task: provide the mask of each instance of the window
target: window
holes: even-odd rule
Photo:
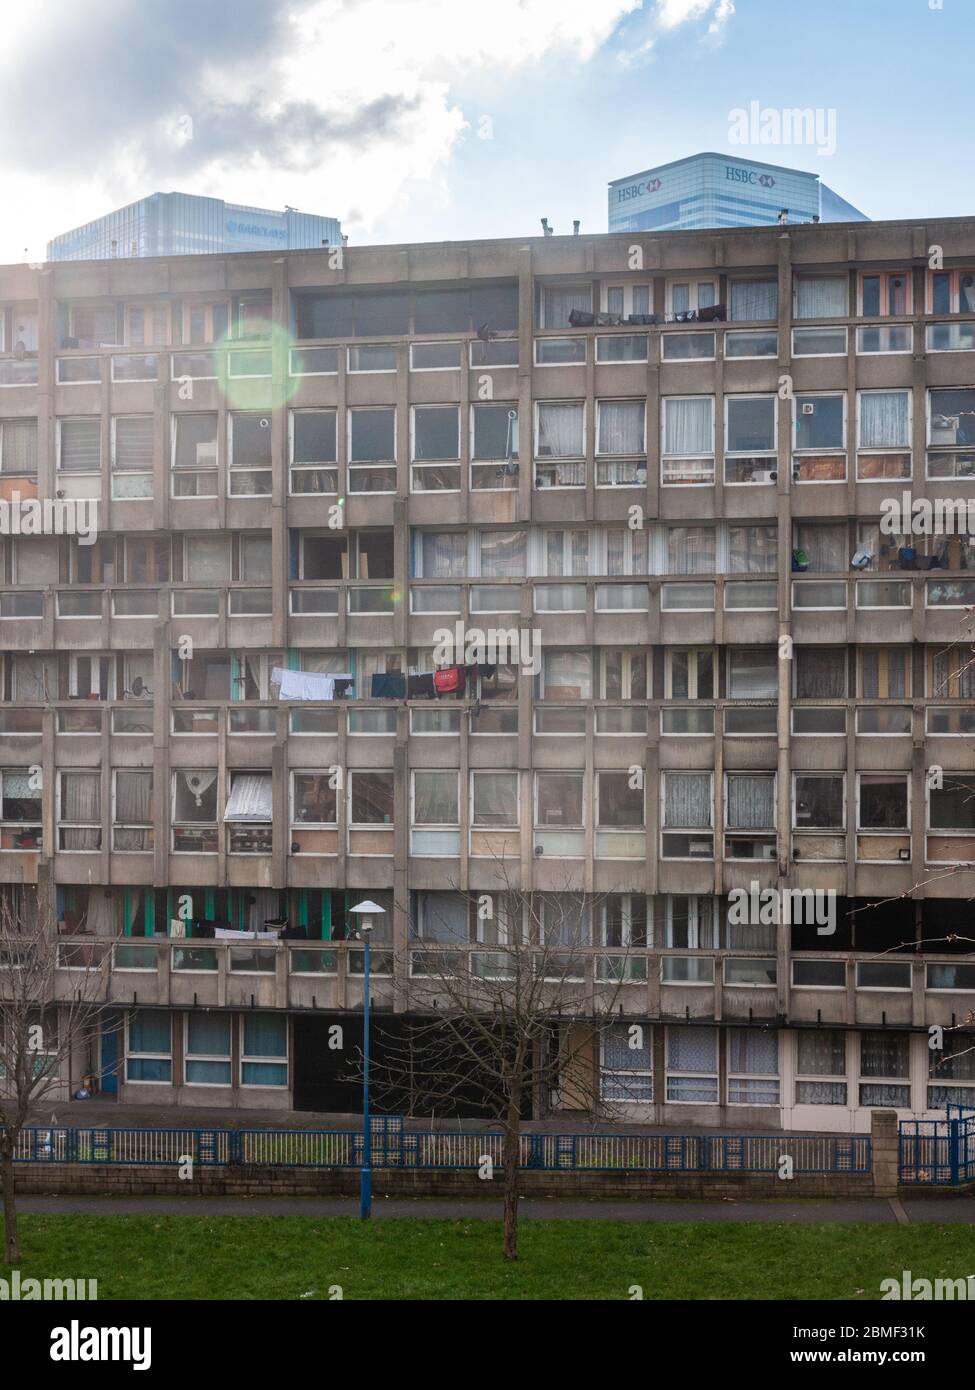
[[[811,319],[846,316],[848,311],[849,281],[847,275],[796,275],[794,279],[794,318],[799,319]]]
[[[396,351],[395,346],[370,344],[348,348],[348,371],[353,374],[358,373],[396,372]]]
[[[526,567],[526,533],[522,531],[505,531],[483,530],[478,535],[480,575],[485,578],[515,578],[524,576]]]
[[[794,476],[797,482],[832,481],[844,481],[846,476],[846,398],[844,393],[815,395],[796,395],[794,399]]]
[[[313,854],[334,853],[337,847],[332,832],[337,824],[337,799],[336,780],[332,774],[294,771],[291,776],[291,840],[290,853],[295,854]]]
[[[644,832],[645,814],[644,777],[641,768],[634,773],[627,771],[599,771],[596,775],[597,812],[596,821],[596,857],[603,858],[640,859],[645,857],[646,848]]]
[[[550,649],[542,651],[542,670],[540,678],[541,686],[538,698],[545,700],[588,700],[592,698],[592,656],[589,650],[570,650],[554,651]]]
[[[172,801],[173,853],[216,853],[218,848],[217,825],[217,773],[215,769],[177,770],[172,776]]]
[[[970,1034],[946,1031],[943,1036],[944,1049],[939,1058],[936,1053],[931,1055],[927,1103],[928,1109],[939,1109],[951,1103],[970,1107],[975,1093],[970,1083],[975,1082],[975,1052]],[[963,1085],[949,1085],[945,1082],[961,1082]]]
[[[968,775],[944,771],[942,787],[932,786],[929,791],[928,825],[931,830],[936,830],[942,834],[956,834],[971,837],[975,829],[975,779]]]
[[[411,431],[412,486],[414,491],[445,490],[458,490],[460,486],[460,466],[444,466],[443,461],[459,460],[460,447],[459,428],[459,405],[425,405],[412,407]]]
[[[646,483],[646,400],[598,400],[596,404],[596,486],[619,486],[642,485]]]
[[[37,778],[27,769],[4,770],[0,776],[0,847],[5,850],[28,850],[39,851],[41,847],[42,813],[42,789]]]
[[[671,1026],[666,1029],[666,1100],[671,1103],[716,1104],[718,1100],[718,1030],[712,1027]]]
[[[663,945],[669,948],[695,950],[712,950],[718,947],[716,903],[713,897],[701,895],[672,894],[664,897],[661,901],[663,924]]]
[[[535,774],[535,825],[537,829],[557,831],[580,831],[584,825],[584,774],[580,772],[540,772]],[[583,848],[581,835],[572,834],[568,836],[536,837],[536,845],[542,844],[548,849],[566,854],[581,853]]]
[[[666,771],[662,776],[663,828],[661,836],[663,858],[689,859],[694,858],[712,859],[713,855],[713,795],[712,774],[708,772],[691,772],[685,773]]]
[[[646,529],[636,530],[619,527],[613,527],[597,534],[596,540],[599,547],[596,572],[615,577],[633,575],[646,575],[648,571],[648,534]],[[603,545],[605,549],[605,560],[601,561]]]
[[[796,699],[844,699],[847,695],[847,658],[846,649],[809,646],[796,646],[794,650],[794,675]]]
[[[196,414],[173,414],[172,465],[172,497],[215,497],[217,493],[217,439],[218,417],[216,413]]]
[[[927,454],[927,476],[932,479],[975,477],[975,388],[937,389],[928,391]]]
[[[728,1032],[728,1064],[727,1097],[729,1105],[779,1105],[778,1055],[778,1035],[776,1031],[748,1028],[730,1028]]]
[[[223,817],[227,827],[228,850],[232,854],[270,854],[272,849],[273,798],[271,774],[264,772],[232,771],[229,776],[230,791]]]
[[[465,532],[421,532],[415,537],[414,554],[418,568],[416,577],[437,579],[464,578],[468,572],[468,538]]]
[[[171,1034],[172,1016],[168,1010],[156,1009],[139,1009],[128,1013],[126,1020],[126,1080],[130,1082],[171,1084],[172,1079],[172,1049]]]
[[[695,397],[663,397],[661,479],[664,484],[681,485],[697,485],[714,483],[714,399],[709,396]]]
[[[567,947],[589,946],[591,942],[590,917],[590,905],[582,895],[570,893],[547,893],[540,896],[537,902],[540,941],[544,946]]]
[[[762,773],[727,773],[725,780],[725,855],[732,859],[774,859],[776,846],[775,831],[775,775]]]
[[[794,794],[793,813],[793,828],[798,831],[843,831],[845,827],[845,776],[841,773],[795,773],[793,777]]]
[[[848,532],[845,524],[797,523],[794,528],[793,572],[833,573],[847,571],[849,552]]]
[[[114,772],[113,829],[113,849],[120,852],[143,852],[153,849],[152,771],[120,769]]]
[[[773,524],[750,524],[746,525],[729,525],[727,531],[728,552],[727,574],[774,574],[777,569],[777,527]]]
[[[910,1071],[910,1034],[885,1030],[860,1033],[860,1069],[859,1104],[865,1107],[885,1107],[909,1109],[911,1104]]]
[[[194,1010],[185,1015],[185,1080],[187,1085],[226,1086],[231,1085],[231,1016],[218,1011]]]
[[[152,497],[153,437],[154,424],[152,415],[138,416],[116,416],[112,418],[111,439],[112,495],[116,499]]]
[[[454,770],[425,770],[415,769],[412,773],[411,825],[411,853],[416,855],[454,856],[460,853],[459,820],[459,774]]]
[[[614,285],[605,283],[600,286],[600,303],[602,312],[614,317],[626,318],[632,315],[646,316],[650,314],[652,308],[653,288],[651,283],[628,282]]]
[[[776,330],[727,330],[724,339],[724,349],[725,357],[731,359],[738,358],[742,359],[773,358],[778,356],[778,336]]]
[[[797,328],[793,330],[792,345],[794,357],[819,356],[845,356],[847,352],[847,327],[834,328]]]
[[[975,659],[966,647],[954,646],[941,650],[929,648],[927,654],[927,695],[942,698],[975,700]]]
[[[537,366],[554,366],[584,364],[587,359],[586,338],[581,337],[548,337],[535,339],[534,348],[534,359]]]
[[[357,826],[380,826],[392,828],[394,814],[393,775],[392,770],[367,772],[358,770],[349,772],[350,824]]]
[[[661,335],[661,353],[663,361],[715,360],[715,334],[711,332],[669,332]]]
[[[613,1024],[602,1031],[600,1042],[600,1095],[603,1100],[610,1102],[650,1104],[653,1098],[652,1057],[652,1029],[648,1026],[642,1026],[635,1030],[626,1024]]]
[[[902,647],[877,647],[857,646],[858,672],[858,692],[861,697],[884,699],[901,699],[910,696],[912,690],[910,650]]]
[[[647,899],[644,894],[630,893],[610,893],[597,902],[598,936],[598,945],[609,948],[631,948],[642,949],[647,946],[650,938]]]
[[[680,319],[680,315],[696,314],[702,309],[714,307],[716,300],[716,282],[712,279],[689,279],[671,280],[666,283],[665,302],[667,315]]]
[[[778,286],[776,280],[733,280],[729,284],[730,310],[729,317],[731,321],[758,321],[773,320],[778,317]]]
[[[726,396],[725,401],[725,482],[729,484],[764,483],[774,482],[777,476],[777,398],[773,395],[756,395],[752,396]]]
[[[518,827],[519,818],[518,776],[517,772],[500,772],[472,771],[471,776],[471,822],[473,826],[485,829]]]
[[[600,699],[635,701],[647,699],[647,653],[635,648],[605,649],[600,650]]]
[[[542,538],[544,549],[542,570],[549,577],[587,576],[590,571],[590,535],[588,529],[562,530],[551,529],[543,531]]]
[[[396,487],[395,407],[361,407],[348,410],[349,492],[394,492]]]
[[[288,1022],[286,1016],[257,1012],[242,1014],[242,1039],[240,1069],[241,1086],[288,1086]]]
[[[716,529],[712,526],[672,526],[666,530],[666,555],[664,573],[677,575],[698,574],[714,574],[716,566]]]
[[[864,317],[904,316],[912,313],[912,299],[910,273],[906,271],[892,272],[861,272],[859,276],[859,313]]]
[[[0,421],[0,474],[7,476],[22,477],[35,477],[37,472],[37,419]]]
[[[648,338],[646,334],[615,334],[611,336],[597,336],[596,341],[596,363],[643,362],[648,361]]]
[[[715,696],[715,676],[714,651],[710,648],[686,649],[667,647],[665,652],[664,676],[665,682],[664,694],[666,699],[685,700],[712,700]]]
[[[517,486],[518,466],[518,403],[509,402],[486,405],[472,405],[471,413],[471,488],[475,490],[506,490]]]
[[[333,494],[338,493],[338,478],[336,445],[336,411],[332,409],[316,410],[292,410],[289,419],[289,443],[290,489],[292,494],[316,493]]]
[[[59,776],[58,796],[59,846],[62,851],[91,852],[100,849],[101,843],[100,772],[61,772]]]
[[[271,416],[257,412],[231,412],[229,418],[229,456],[230,468],[229,495],[234,496],[271,495]]]
[[[909,827],[909,778],[904,774],[889,774],[859,773],[858,778],[858,829],[876,833],[905,832]]]
[[[856,329],[856,350],[858,355],[910,353],[913,349],[913,327],[909,324],[904,325],[885,325],[861,326]],[[930,325],[928,331],[928,351],[939,350],[939,343],[932,340],[932,335],[940,331],[941,327],[951,328],[955,325],[938,326]]]
[[[795,1103],[817,1105],[847,1105],[846,1067],[846,1036],[841,1030],[825,1029],[803,1030],[796,1033],[796,1074]]]
[[[860,391],[857,400],[857,478],[866,481],[909,478],[911,474],[911,435],[912,431],[911,392],[906,391]]]
[[[88,474],[98,473],[100,469],[100,417],[93,416],[73,419],[59,418],[57,422],[58,455],[57,460],[58,472]]]
[[[732,648],[727,651],[727,698],[732,699],[766,699],[778,697],[778,657],[776,648]]]
[[[583,460],[585,451],[584,437],[585,405],[579,402],[537,402],[536,406],[535,487],[582,487],[585,482],[585,462],[565,462],[574,459]]]
[[[928,279],[928,312],[938,314],[975,312],[975,274],[970,270],[944,270],[930,272]]]
[[[464,894],[457,892],[417,892],[416,899],[415,934],[420,940],[445,944],[466,944],[470,939],[470,902]]]
[[[591,315],[593,310],[592,287],[589,283],[563,285],[551,285],[539,284],[536,289],[536,321],[539,328],[550,329],[574,326],[571,316],[575,313]]]

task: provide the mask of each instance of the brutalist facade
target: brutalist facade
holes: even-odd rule
[[[975,606],[975,548],[965,526],[975,491],[975,236],[970,220],[950,220],[533,239],[0,267],[0,495],[3,501],[0,879],[12,897],[33,881],[57,903],[65,983],[115,935],[109,992],[120,1025],[65,1083],[100,1074],[102,1091],[139,1103],[352,1109],[356,1099],[329,1059],[327,1027],[361,1025],[363,950],[349,935],[348,908],[365,897],[387,908],[374,944],[373,1001],[386,1019],[407,1018],[423,952],[449,941],[475,971],[530,907],[535,930],[571,950],[588,993],[618,979],[620,1023],[592,1043],[591,1064],[605,1096],[636,1121],[865,1131],[876,1105],[920,1115],[972,1097],[975,1075],[964,1024],[975,990],[970,938],[975,782],[971,609]],[[450,657],[457,626],[518,649]],[[473,905],[487,894],[499,904],[488,920]]]

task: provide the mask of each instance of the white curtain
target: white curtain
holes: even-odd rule
[[[7,421],[0,428],[0,472],[29,475],[37,473],[37,424],[35,420]]]
[[[670,1026],[667,1031],[667,1055],[668,1067],[675,1071],[712,1074],[717,1072],[717,1044],[716,1029],[700,1027]]]
[[[221,536],[213,537],[192,537],[187,539],[186,548],[186,568],[185,577],[187,581],[204,582],[228,581],[231,576],[229,539]]]
[[[727,803],[725,813],[726,825],[729,830],[769,830],[774,828],[774,776],[735,774],[729,774],[727,781]]]
[[[712,793],[710,773],[683,773],[667,772],[665,776],[665,806],[664,823],[667,828],[691,829],[696,828],[709,828],[712,823]]]
[[[797,548],[805,551],[809,560],[809,569],[818,573],[845,572],[848,560],[848,546],[847,529],[845,525],[799,524],[796,529]]]
[[[777,566],[777,527],[773,525],[731,525],[729,529],[729,573],[775,573]]]
[[[732,281],[730,289],[730,318],[734,321],[755,321],[772,320],[777,318],[777,283],[774,279],[766,281]]]
[[[798,647],[798,659],[796,673],[796,698],[845,698],[847,691],[846,649],[808,647]]]
[[[13,657],[13,699],[20,702],[31,703],[41,703],[58,698],[58,671],[55,663],[48,663],[44,658],[32,657],[18,654]]]
[[[116,849],[135,851],[146,849],[147,831],[136,827],[148,827],[152,821],[152,772],[118,770],[116,774],[115,820],[114,844]]]
[[[845,1048],[845,1038],[842,1033],[830,1030],[802,1030],[797,1035],[798,1056],[797,1061],[797,1071],[799,1075],[815,1075],[844,1077],[846,1073]]]
[[[100,822],[100,776],[96,773],[62,774],[61,822]],[[66,850],[96,850],[100,841],[100,828],[93,826],[91,828],[62,830],[63,845]]]
[[[798,278],[796,293],[796,318],[801,319],[844,316],[848,313],[848,279],[844,276],[810,276]]]
[[[517,775],[507,773],[477,773],[474,779],[474,823],[483,826],[514,826],[517,822]]]
[[[601,454],[618,455],[645,454],[645,405],[643,401],[604,401],[599,403],[597,452]]]
[[[859,399],[859,445],[863,448],[893,448],[910,446],[909,427],[909,397],[906,391],[862,392]]]
[[[668,557],[667,574],[712,574],[715,570],[716,531],[714,527],[671,527],[668,533]]]
[[[458,825],[458,775],[454,770],[418,771],[414,771],[414,802],[413,813],[414,825]]]
[[[524,577],[526,570],[526,532],[482,532],[480,538],[480,573],[482,577],[498,578],[503,577]]]
[[[730,1030],[729,1053],[729,1071],[734,1074],[778,1075],[778,1032],[741,1028]]]
[[[273,818],[272,783],[271,774],[238,774],[234,777],[224,816],[225,821],[269,824]]]
[[[539,453],[557,457],[575,457],[584,453],[583,427],[584,407],[583,402],[573,403],[539,403],[538,408],[538,433]]]
[[[696,455],[709,455],[713,453],[713,418],[714,404],[712,396],[689,398],[665,398],[664,405],[664,450],[665,454]]]
[[[445,532],[447,533],[425,533],[422,538],[422,551],[421,555],[422,569],[421,578],[455,578],[464,577],[467,573],[467,538],[465,533]]]
[[[775,650],[760,648],[754,649],[732,648],[729,666],[728,699],[757,699],[774,697],[778,690],[778,668]]]
[[[556,286],[543,288],[543,315],[544,327],[549,328],[570,327],[569,314],[575,309],[587,312],[592,311],[592,293],[589,285],[574,287]]]
[[[109,890],[103,887],[93,886],[89,888],[85,924],[87,929],[98,935],[113,935],[115,931],[115,915],[112,902],[108,895]]]

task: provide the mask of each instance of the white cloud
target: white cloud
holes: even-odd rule
[[[663,29],[672,29],[690,21],[695,21],[711,15],[708,33],[717,34],[735,12],[734,0],[658,0],[656,16]]]
[[[591,60],[626,16],[641,8],[640,0],[496,0],[484,7],[442,0],[295,0],[288,6],[241,0],[233,19],[200,37],[193,17],[203,14],[192,0],[89,0],[83,8],[84,28],[72,33],[48,0],[21,7],[13,43],[8,31],[0,59],[0,88],[9,93],[0,143],[5,171],[5,212],[0,261],[40,256],[47,238],[154,190],[175,188],[268,206],[292,205],[341,217],[358,210],[351,228],[357,240],[419,189],[441,199],[450,159],[469,124],[484,115],[503,116],[504,84],[513,77],[522,82],[547,59],[576,65]],[[465,85],[476,79],[480,108],[464,115]],[[484,99],[493,74],[498,80],[498,110]]]

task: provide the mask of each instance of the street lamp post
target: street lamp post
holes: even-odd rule
[[[364,951],[363,1042],[363,1161],[360,1173],[360,1219],[365,1220],[371,1218],[372,1200],[372,1176],[371,1165],[372,1153],[369,1099],[370,1034],[370,937],[374,924],[374,918],[385,913],[385,909],[367,899],[349,910],[358,920],[356,935],[363,941]]]

